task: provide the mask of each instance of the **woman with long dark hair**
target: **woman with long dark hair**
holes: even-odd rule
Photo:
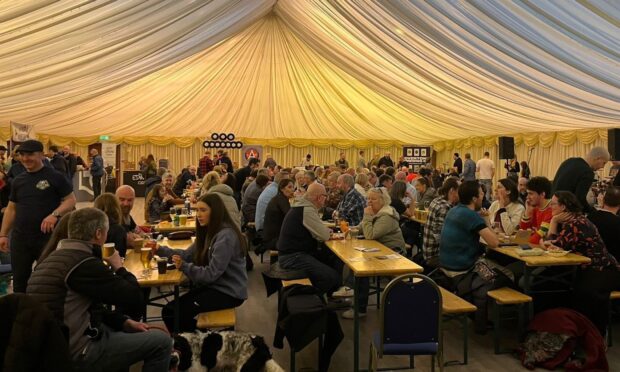
[[[207,194],[199,199],[196,206],[196,238],[194,243],[186,250],[161,247],[157,249],[157,254],[165,257],[171,257],[177,269],[181,270],[191,280],[193,287],[189,292],[178,299],[180,311],[180,332],[194,331],[196,327],[195,317],[199,313],[229,308],[238,307],[247,299],[247,283],[246,260],[247,246],[245,238],[237,226],[231,219],[220,197],[213,194]],[[168,329],[172,331],[175,314],[175,300],[165,306],[162,311],[162,317]]]
[[[510,236],[518,230],[519,230],[520,222],[526,208],[518,202],[519,192],[516,184],[512,179],[504,178],[498,181],[496,190],[497,200],[493,201],[488,210],[488,222],[491,227],[496,227],[496,231],[501,231]]]
[[[266,209],[263,230],[263,240],[266,249],[272,250],[276,250],[276,244],[280,234],[280,230],[285,216],[288,212],[290,208],[290,204],[289,200],[294,197],[294,181],[290,179],[282,179],[278,185],[278,193],[269,203]]]
[[[614,256],[609,253],[596,227],[585,216],[582,212],[582,207],[576,196],[572,193],[567,191],[556,191],[553,196],[550,203],[552,211],[552,217],[548,234],[549,241],[545,241],[545,248],[552,251],[560,248],[590,258],[592,263],[586,265],[582,265],[578,271],[573,290],[572,301],[574,308],[589,318],[604,336],[606,331],[609,319],[609,300],[610,292],[614,290],[620,290],[620,265]]]

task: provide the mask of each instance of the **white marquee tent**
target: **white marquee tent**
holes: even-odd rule
[[[476,136],[602,128],[620,126],[620,1],[419,1],[222,0],[204,1],[11,1],[0,2],[0,126],[8,126],[10,121],[35,125],[37,133],[52,135],[56,142],[108,134],[135,143],[149,142],[145,135],[195,139],[216,132],[235,132],[239,137],[297,145],[326,142],[382,140],[395,143],[433,143]]]

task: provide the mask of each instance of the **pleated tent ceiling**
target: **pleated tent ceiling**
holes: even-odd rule
[[[213,132],[233,132],[244,138],[328,139],[360,140],[375,139],[422,143],[475,136],[620,126],[620,2],[491,1],[371,1],[253,0],[249,1],[123,1],[3,2],[0,6],[0,126],[12,121],[36,125],[37,132],[60,136],[84,137],[93,135],[203,137]]]

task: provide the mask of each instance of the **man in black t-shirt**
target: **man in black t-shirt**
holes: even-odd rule
[[[115,195],[118,200],[121,207],[122,216],[121,217],[121,225],[127,233],[127,247],[134,247],[134,240],[137,238],[145,237],[145,235],[135,222],[131,215],[131,211],[133,207],[135,199],[135,191],[130,185],[121,185],[116,191]]]
[[[0,233],[0,251],[7,253],[10,247],[14,279],[14,292],[25,292],[27,283],[32,270],[32,265],[38,258],[60,217],[74,208],[76,201],[72,188],[65,174],[60,173],[50,167],[44,166],[43,144],[35,140],[29,140],[20,145],[19,150],[21,162],[27,170],[15,178],[12,183],[9,203],[6,209]]]
[[[617,215],[620,208],[620,187],[608,187],[603,198],[603,207],[595,212],[589,214],[588,217],[597,228],[604,242],[607,249],[614,257],[619,258],[620,256],[620,234],[618,233],[620,230],[620,216]]]

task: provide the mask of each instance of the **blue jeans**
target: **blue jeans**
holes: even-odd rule
[[[132,365],[140,361],[144,361],[142,372],[168,372],[172,347],[172,338],[160,330],[153,330],[145,332],[129,333],[112,331],[109,327],[102,326],[103,335],[99,340],[91,342],[87,348],[85,353],[74,360],[77,371],[99,372],[126,371]]]
[[[486,191],[485,195],[486,199],[490,202],[492,202],[492,179],[480,179],[480,184],[481,184],[485,185]]]
[[[330,294],[341,286],[342,280],[342,272],[343,264],[328,248],[324,248],[313,253],[298,252],[280,255],[279,258],[280,265],[283,269],[294,270],[303,270],[312,283],[314,287],[318,288],[320,292]]]
[[[358,299],[358,311],[361,313],[366,313],[369,297],[369,292],[370,286],[369,281],[369,277],[360,277],[357,290],[354,294]],[[345,284],[352,289],[354,286],[355,276],[351,270],[345,280]]]

